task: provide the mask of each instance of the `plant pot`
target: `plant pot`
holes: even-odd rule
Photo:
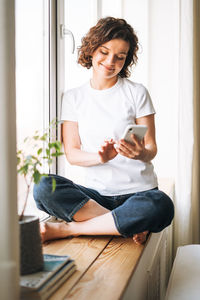
[[[38,217],[32,216],[24,216],[22,221],[19,221],[20,231],[20,271],[21,275],[24,275],[32,273],[37,272],[43,269],[43,262],[42,243],[40,234],[39,221]]]

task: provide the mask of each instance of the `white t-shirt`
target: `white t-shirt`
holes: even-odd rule
[[[93,89],[88,82],[80,87],[72,89],[66,92],[63,98],[62,107],[61,120],[68,120],[78,122],[79,133],[83,151],[96,153],[104,143],[105,139],[113,138],[115,140],[119,140],[122,136],[124,130],[128,124],[135,124],[135,119],[155,113],[151,99],[147,90],[143,85],[136,83],[124,78],[119,77],[117,83],[110,88],[102,90]],[[88,167],[84,167],[85,171],[85,186],[97,190],[103,195],[119,195],[133,193],[140,191],[144,191],[153,188],[157,186],[157,179],[151,162],[146,163],[139,160],[130,159],[119,154],[114,158],[106,163]]]

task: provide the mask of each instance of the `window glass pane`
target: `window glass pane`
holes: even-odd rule
[[[82,1],[78,0],[65,0],[65,26],[73,33],[75,40],[75,52],[76,53],[72,54],[72,41],[70,40],[70,36],[66,36],[65,41],[65,89],[69,89],[85,82],[90,78],[90,71],[77,64],[77,47],[81,45],[81,38],[87,33],[89,29],[93,24],[93,4],[91,0],[86,0]]]
[[[16,0],[16,104],[17,126],[17,146],[19,150],[23,145],[23,141],[25,137],[33,135],[36,130],[42,132],[48,126],[49,114],[48,93],[49,87],[48,79],[49,69],[48,63],[49,59],[48,36],[48,1],[36,0]],[[18,201],[19,213],[21,210],[24,202],[26,190],[26,186],[25,182],[21,176],[18,176]],[[37,214],[41,215],[40,211],[36,209],[31,192],[26,210],[26,214]]]
[[[102,6],[102,17],[113,16],[111,17],[121,18],[122,16],[122,1],[120,0],[108,0],[110,1],[105,0],[101,0]]]
[[[65,0],[64,5],[65,9],[64,14],[65,24],[66,28],[72,32],[74,36],[75,40],[75,52],[76,53],[72,54],[72,41],[69,36],[66,36],[65,41],[65,55],[64,59],[65,63],[64,76],[65,77],[64,90],[79,86],[89,80],[91,76],[91,71],[83,67],[77,63],[77,58],[78,54],[77,47],[81,45],[81,39],[88,31],[91,26],[95,25],[96,21],[95,16],[95,7],[94,5],[95,1],[91,0],[86,0],[82,1],[78,0]],[[65,165],[64,171],[62,168],[61,175],[65,176],[71,179],[80,184],[84,184],[84,170],[77,166],[73,166],[69,165],[67,161],[63,157]]]

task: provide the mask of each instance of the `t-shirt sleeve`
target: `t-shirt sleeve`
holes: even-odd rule
[[[72,121],[77,121],[77,115],[75,107],[75,99],[73,94],[69,92],[67,92],[63,95],[62,99],[61,114],[61,121],[67,121],[65,120]]]
[[[141,84],[138,88],[138,90],[136,96],[136,118],[138,118],[152,114],[155,114],[155,110],[150,96],[148,90],[142,85]]]

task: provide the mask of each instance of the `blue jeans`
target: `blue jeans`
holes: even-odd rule
[[[50,175],[47,177],[43,177],[39,184],[34,185],[33,195],[36,202],[37,207],[42,210],[51,215],[69,222],[73,221],[73,216],[89,199],[93,199],[102,206],[110,210],[114,219],[117,229],[122,236],[126,237],[130,237],[137,233],[139,233],[147,230],[151,232],[158,232],[162,230],[170,224],[174,216],[174,206],[172,200],[163,192],[156,188],[149,190],[130,194],[114,196],[104,196],[94,190],[74,183],[70,180],[57,175]],[[56,188],[54,192],[52,192],[52,177],[54,177],[56,181]]]

